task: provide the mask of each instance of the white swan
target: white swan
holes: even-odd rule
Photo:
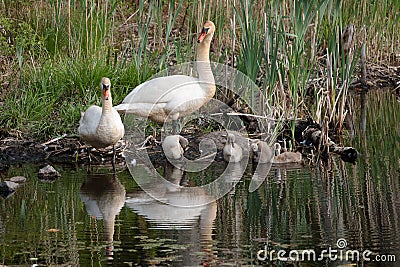
[[[214,77],[211,69],[209,56],[210,44],[215,31],[215,26],[213,22],[206,21],[198,38],[197,63],[198,78],[184,75],[175,75],[156,78],[145,82],[139,85],[130,93],[125,98],[122,103],[114,108],[121,113],[130,113],[145,117],[157,122],[163,123],[167,121],[175,121],[194,112],[210,100],[214,95],[216,90]]]
[[[81,139],[86,143],[95,148],[102,148],[115,145],[124,135],[124,126],[118,113],[112,106],[111,87],[110,79],[102,77],[100,85],[102,92],[102,107],[94,105],[90,106],[84,113],[82,111],[78,131]],[[115,150],[114,152],[114,158],[115,156]]]
[[[272,163],[274,160],[274,152],[272,148],[265,142],[260,140],[250,140],[251,142],[250,146],[254,154],[254,160],[259,163]]]
[[[224,147],[223,152],[224,160],[228,162],[237,162],[241,161],[243,152],[242,149],[242,148],[239,144],[235,143],[235,135],[231,133],[228,133],[227,137],[227,141]]]
[[[275,154],[273,163],[279,164],[292,163],[301,163],[302,159],[302,156],[300,152],[292,152],[288,151],[286,152],[280,153],[281,149],[281,145],[279,143],[275,143],[274,147],[275,149]]]
[[[179,135],[171,135],[166,137],[165,137],[162,143],[162,147],[165,155],[168,159],[173,160],[181,160],[183,156],[184,150],[184,149],[188,144],[188,140],[185,138]]]

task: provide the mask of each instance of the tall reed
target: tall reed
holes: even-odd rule
[[[14,45],[17,38],[10,33],[10,42],[4,44],[18,52],[18,61],[9,64],[17,64],[19,75],[11,80],[5,102],[9,110],[1,113],[0,119],[7,127],[25,130],[32,127],[37,129],[29,132],[40,132],[40,117],[32,116],[35,104],[24,103],[30,99],[48,99],[49,103],[60,101],[68,107],[68,98],[75,94],[74,104],[82,108],[95,101],[97,83],[101,75],[108,75],[119,89],[115,94],[115,101],[120,101],[124,94],[156,72],[172,64],[195,60],[195,37],[204,21],[208,19],[213,20],[217,27],[211,54],[212,60],[233,65],[250,77],[262,90],[266,100],[265,106],[271,113],[271,118],[276,121],[289,120],[310,116],[321,122],[327,117],[331,125],[340,129],[348,108],[346,104],[349,83],[353,80],[358,60],[358,52],[361,41],[366,43],[368,60],[378,62],[395,60],[400,53],[398,29],[400,25],[399,15],[395,12],[400,8],[400,0],[375,2],[366,0],[356,5],[355,1],[323,0],[308,2],[297,0],[286,2],[275,0],[264,2],[249,0],[219,0],[211,2],[204,0],[182,1],[109,1],[79,0],[19,1],[2,1],[0,8],[5,17],[24,22],[32,30],[30,36],[34,36],[34,45],[21,44],[18,48]],[[341,33],[348,24],[353,24],[355,29],[355,45],[351,53],[341,51]],[[69,121],[68,127],[59,130],[56,120],[51,120],[48,134],[64,130],[73,132],[79,115],[74,115],[69,119],[61,117],[59,121]],[[22,115],[11,111],[22,107],[32,110]],[[245,97],[253,101],[254,96],[249,92]],[[216,98],[225,99],[230,98],[217,94]],[[58,116],[69,116],[60,110]],[[16,31],[16,36],[23,36],[22,31]],[[359,33],[365,28],[365,36]]]

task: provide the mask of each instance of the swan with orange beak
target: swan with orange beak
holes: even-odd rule
[[[139,85],[129,93],[121,103],[114,108],[119,112],[124,113],[134,114],[138,116],[147,118],[160,123],[164,123],[168,121],[175,121],[190,114],[198,109],[205,104],[214,96],[216,89],[214,77],[211,69],[209,53],[210,51],[210,44],[215,31],[215,26],[213,22],[209,21],[204,23],[201,33],[198,38],[197,59],[196,65],[199,78],[185,75],[174,75],[156,78],[145,82]]]
[[[102,77],[100,85],[102,92],[102,107],[94,105],[90,106],[84,113],[82,111],[78,131],[81,139],[90,146],[97,148],[103,148],[113,146],[114,155],[113,156],[113,164],[115,160],[115,145],[124,135],[124,126],[118,113],[112,106],[111,87],[111,83],[108,78]],[[90,152],[89,154],[89,161],[90,159]]]

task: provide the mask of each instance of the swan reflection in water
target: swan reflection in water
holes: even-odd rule
[[[152,196],[143,191],[139,190],[133,193],[127,193],[126,206],[136,213],[144,217],[150,224],[150,229],[172,230],[171,235],[178,231],[177,242],[181,244],[188,245],[188,249],[183,251],[180,264],[187,265],[216,265],[216,249],[213,248],[213,232],[217,211],[217,204],[214,198],[205,191],[200,189],[196,191],[185,190],[186,180],[184,171],[175,167],[169,163],[164,166],[164,178],[170,183],[170,187],[152,181],[153,189]],[[144,165],[135,167],[134,175],[151,176]],[[232,183],[236,183],[239,179],[234,174],[223,178],[226,180],[224,184],[232,189]],[[231,164],[229,168],[241,168],[240,164]],[[234,173],[242,174],[241,170],[232,169]],[[200,257],[194,257],[198,252],[202,252]],[[158,191],[155,197],[154,191]],[[175,203],[173,205],[165,203]]]
[[[93,174],[88,176],[80,188],[79,195],[86,208],[88,214],[93,217],[99,220],[103,220],[104,238],[107,244],[106,249],[106,257],[111,260],[113,259],[113,241],[115,218],[119,213],[125,202],[126,194],[125,189],[116,176],[105,174]]]

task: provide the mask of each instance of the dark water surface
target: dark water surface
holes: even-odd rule
[[[321,266],[400,266],[400,104],[389,92],[368,92],[366,106],[366,126],[364,134],[357,119],[354,140],[344,140],[345,144],[356,147],[361,154],[357,164],[353,165],[335,159],[327,166],[296,169],[275,169],[273,165],[267,178],[256,191],[249,193],[249,187],[252,174],[252,165],[248,166],[244,175],[233,190],[217,201],[210,201],[208,205],[189,208],[174,207],[154,200],[139,188],[128,170],[118,173],[116,178],[106,169],[94,169],[95,174],[87,174],[85,169],[55,166],[61,173],[61,178],[51,183],[37,179],[38,166],[32,165],[14,166],[2,178],[23,175],[29,179],[13,196],[0,201],[0,264],[29,266],[36,263],[40,266],[160,266]],[[225,164],[215,163],[202,173],[185,173],[168,167],[158,169],[172,180],[191,185],[208,182],[223,172]],[[177,199],[188,204],[195,199],[208,199],[206,194],[193,196],[163,188],[164,199]],[[354,96],[355,110],[358,117],[361,113],[359,96]],[[303,261],[283,260],[287,257],[305,256]],[[315,252],[315,258],[308,261],[308,256]],[[362,261],[363,254],[372,261]],[[377,262],[384,259],[398,262]],[[143,171],[138,164],[137,173]],[[358,251],[360,260],[356,260]]]

